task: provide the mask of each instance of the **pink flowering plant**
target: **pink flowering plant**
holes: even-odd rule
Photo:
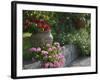
[[[29,49],[30,52],[33,56],[32,60],[33,62],[37,60],[42,61],[41,67],[48,68],[52,68],[63,67],[64,63],[64,56],[62,52],[61,53],[62,48],[58,42],[56,42],[52,45],[50,44],[46,44],[45,47],[41,48],[40,47],[36,48],[33,47]]]

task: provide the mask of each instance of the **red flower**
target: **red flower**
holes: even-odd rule
[[[47,22],[43,20],[33,20],[34,23],[36,23],[38,28],[41,28],[45,30],[43,31],[49,31],[50,29],[49,23],[48,25]]]
[[[47,24],[45,24],[44,27],[44,31],[49,31],[50,30],[50,26]]]
[[[34,20],[31,22],[33,22],[37,24],[41,21],[39,20]]]

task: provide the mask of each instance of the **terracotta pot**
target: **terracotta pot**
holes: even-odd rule
[[[52,37],[51,31],[47,31],[49,32],[44,32],[36,33],[32,33],[31,38],[31,42],[33,47],[42,47],[47,44],[47,43],[52,44],[53,40],[53,35]]]

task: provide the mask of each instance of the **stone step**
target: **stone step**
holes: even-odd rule
[[[65,63],[64,67],[69,66],[71,63],[72,62],[77,58],[79,57],[79,53],[80,53],[78,49],[75,45],[70,44],[68,45],[63,46],[62,54],[63,53],[65,57]]]

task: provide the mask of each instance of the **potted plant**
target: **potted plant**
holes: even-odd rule
[[[37,47],[33,47],[29,49],[30,52],[33,56],[32,60],[33,62],[36,61],[41,61],[41,67],[44,68],[54,68],[63,67],[64,65],[64,55],[61,50],[62,50],[62,49],[59,43],[57,42],[56,41],[53,45],[49,44],[46,44],[44,48],[43,47],[41,48],[42,47],[35,48]]]
[[[33,20],[29,21],[29,25],[27,26],[29,26],[28,31],[33,34],[31,35],[30,39],[32,46],[37,47],[42,47],[46,44],[48,44],[46,43],[52,44],[53,40],[53,37],[51,33],[51,27],[46,21],[39,19],[41,20]]]

